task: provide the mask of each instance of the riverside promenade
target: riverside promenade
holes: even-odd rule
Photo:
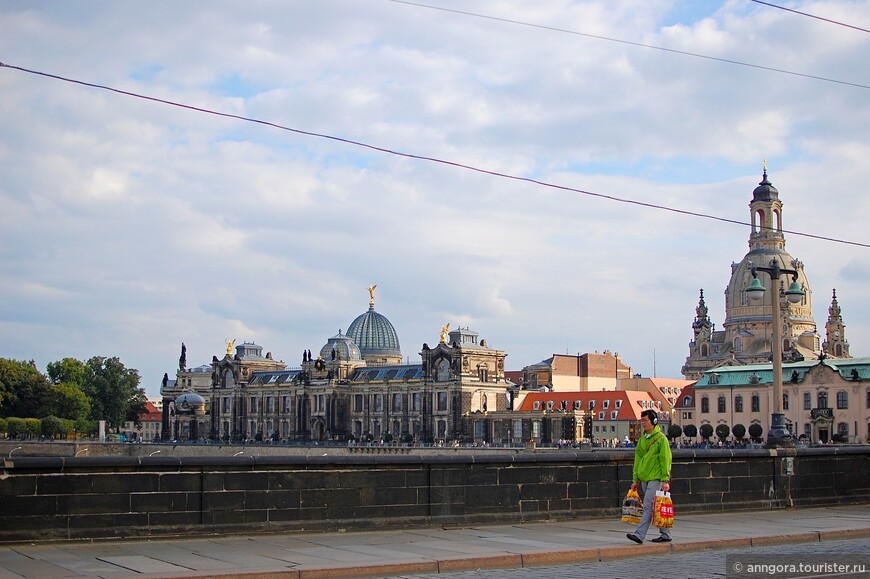
[[[722,549],[738,549],[745,553],[778,545],[811,544],[823,548],[824,542],[851,540],[870,547],[870,504],[706,514],[679,515],[679,501],[673,543],[634,545],[624,535],[634,529],[616,519],[582,518],[558,522],[420,528],[363,532],[295,533],[217,536],[72,543],[0,544],[0,579],[26,577],[45,579],[57,577],[247,577],[251,578],[386,577],[443,574],[461,571],[539,567],[596,561],[622,561],[646,555],[661,555],[666,565],[668,556]],[[695,576],[725,576],[725,569],[710,569]],[[653,528],[647,539],[656,536]]]

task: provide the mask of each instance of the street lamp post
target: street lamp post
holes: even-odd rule
[[[792,303],[797,303],[804,297],[805,293],[797,283],[798,274],[796,270],[782,268],[776,259],[772,259],[769,267],[753,266],[751,270],[753,279],[747,291],[751,300],[758,302],[763,298],[766,289],[757,277],[757,271],[767,272],[771,279],[772,304],[772,323],[773,327],[772,338],[773,400],[770,428],[768,432],[768,447],[776,447],[789,446],[793,444],[791,436],[786,427],[783,411],[782,358],[782,338],[780,304],[783,295]],[[778,286],[781,274],[792,275],[792,282],[787,290],[783,292]]]

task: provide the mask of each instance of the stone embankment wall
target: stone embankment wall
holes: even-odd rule
[[[325,449],[319,454],[271,456],[127,456],[67,457],[5,456],[0,474],[1,542],[74,540],[235,533],[356,530],[395,527],[505,523],[588,517],[616,517],[631,479],[632,451],[548,451],[445,453],[347,451],[335,456]],[[764,509],[870,502],[870,446],[778,450],[675,450],[672,489],[677,514],[746,509]]]

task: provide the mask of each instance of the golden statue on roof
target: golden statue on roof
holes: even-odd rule
[[[370,298],[369,307],[372,308],[374,307],[374,303],[375,299],[374,291],[377,287],[377,284],[373,285],[372,285],[367,288],[370,295]]]
[[[449,323],[445,325],[444,325],[440,333],[440,342],[446,344],[447,342],[448,337]]]
[[[235,338],[231,340],[229,338],[225,341],[227,345],[226,354],[227,356],[232,357],[233,355],[233,348],[234,350],[236,339],[235,341]]]

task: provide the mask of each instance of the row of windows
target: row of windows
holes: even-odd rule
[[[849,408],[849,399],[848,392],[844,391],[838,391],[836,397],[837,409],[843,410]],[[828,409],[828,395],[826,391],[817,393],[816,408],[823,409]],[[742,395],[737,395],[734,399],[734,412],[744,412],[744,399]],[[803,397],[803,410],[812,410],[812,396],[810,392],[804,392]],[[758,394],[751,395],[751,412],[758,412],[760,407],[760,399]],[[726,396],[720,395],[717,401],[717,409],[719,413],[723,413],[727,411],[726,406]],[[703,396],[701,400],[701,413],[710,413],[710,402],[709,397]],[[783,393],[783,410],[788,410],[790,405],[790,398],[788,393]],[[867,393],[867,408],[870,408],[870,390]],[[686,405],[691,405],[691,399],[687,396]]]
[[[370,395],[370,406],[374,412],[382,412],[384,408],[385,395],[381,394],[355,394],[353,401],[353,412],[364,412],[364,399]],[[276,396],[266,396],[263,400],[263,409],[267,414],[276,412],[280,400],[280,411],[284,413],[290,412],[290,396],[285,395],[280,397]],[[448,411],[448,392],[436,392],[433,400],[436,411]],[[408,409],[412,411],[421,411],[423,394],[418,392],[408,394],[409,399],[407,403]],[[394,393],[391,397],[391,412],[401,412],[406,404],[404,394]],[[326,411],[326,394],[312,395],[312,408],[315,413]],[[221,413],[228,414],[232,412],[233,397],[221,397]],[[250,396],[248,411],[252,413],[258,412],[260,408],[260,399],[255,396]]]
[[[583,401],[575,400],[572,406],[573,410],[581,410]],[[546,401],[546,410],[552,410],[555,408],[555,401]],[[566,400],[562,400],[559,407],[562,410],[567,410],[569,406],[569,402]],[[533,410],[541,410],[543,406],[541,401],[535,401],[533,404]],[[588,410],[592,410],[596,407],[596,400],[590,400],[588,403]],[[623,400],[616,400],[613,407],[618,410],[621,408]],[[602,406],[603,410],[609,409],[610,405],[610,400],[604,400]]]

